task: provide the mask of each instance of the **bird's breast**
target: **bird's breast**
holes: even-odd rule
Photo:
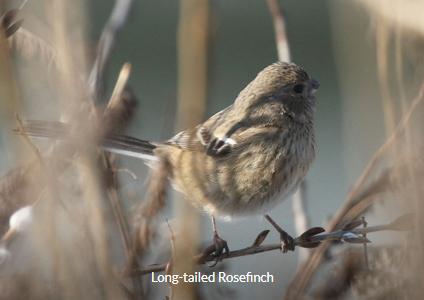
[[[179,160],[187,165],[175,175],[175,181],[177,186],[194,205],[211,215],[227,219],[239,217],[263,214],[272,209],[295,191],[305,176],[314,159],[315,153],[315,144],[313,132],[306,130],[297,132],[273,132],[269,135],[258,136],[247,143],[234,148],[233,152],[221,158],[210,157],[200,153],[194,155],[182,152]]]

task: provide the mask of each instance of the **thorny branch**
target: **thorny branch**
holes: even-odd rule
[[[326,234],[321,234],[305,237],[300,236],[295,239],[295,245],[302,247],[303,245],[307,246],[308,244],[319,243],[324,241],[341,240],[350,243],[368,243],[368,241],[362,237],[357,236],[360,235],[375,232],[390,230],[395,231],[404,231],[412,229],[413,221],[411,214],[406,214],[391,222],[375,226],[345,230],[339,230]],[[245,248],[229,252],[228,256],[223,257],[223,259],[228,259],[245,256],[252,255],[259,253],[276,250],[281,250],[282,246],[281,243],[274,243],[265,245]],[[126,276],[139,276],[155,272],[160,272],[165,270],[167,263],[156,264],[133,271]],[[198,264],[203,264],[207,262],[213,261],[217,258],[212,255],[205,257],[198,255],[192,259]]]

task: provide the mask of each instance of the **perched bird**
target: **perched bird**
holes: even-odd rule
[[[141,140],[126,136],[110,134],[101,139],[100,147],[108,151],[148,159],[166,159],[171,165],[173,186],[184,194],[194,206],[212,216],[216,249],[215,254],[219,256],[228,248],[225,241],[220,239],[216,231],[215,217],[224,219],[265,214],[296,191],[306,174],[314,159],[316,146],[313,119],[317,101],[313,95],[319,86],[318,82],[310,77],[302,68],[293,63],[277,62],[263,69],[257,76],[237,97],[234,104],[217,113],[202,124],[182,132],[162,144]],[[28,136],[64,138],[65,126],[41,121],[30,121],[24,129]],[[288,244],[288,249],[293,250],[294,246]],[[289,235],[285,242],[290,244]]]

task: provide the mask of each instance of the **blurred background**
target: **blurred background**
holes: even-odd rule
[[[287,1],[279,1],[284,13],[289,43],[293,62],[301,66],[321,84],[316,94],[318,105],[315,121],[317,148],[316,160],[309,172],[306,181],[307,210],[310,220],[310,227],[324,226],[344,202],[347,195],[375,153],[385,141],[418,93],[422,83],[422,21],[402,26],[403,18],[413,1],[365,1],[309,0]],[[123,63],[130,62],[133,67],[127,85],[138,100],[135,114],[125,129],[125,134],[144,139],[163,142],[177,133],[175,128],[178,91],[178,62],[177,39],[180,5],[178,1],[158,0],[154,1],[140,0],[134,2],[126,24],[117,36],[108,66],[106,89],[99,101],[106,107]],[[266,0],[210,1],[210,32],[207,61],[207,89],[205,119],[233,103],[239,92],[266,66],[278,60],[272,19]],[[274,275],[275,283],[246,283],[228,284],[223,287],[224,299],[281,299],[298,267],[298,251],[282,254],[278,250],[251,256],[226,260],[217,266],[230,274],[244,274],[248,272]],[[64,106],[59,104],[46,63],[35,60],[28,60],[17,54],[13,54],[12,66],[19,100],[18,110],[22,119],[47,120],[59,120]],[[71,24],[64,24],[85,43],[68,51],[86,51],[87,57],[82,64],[86,77],[92,67],[98,41],[115,2],[111,0],[91,0],[75,5],[75,11],[68,11]],[[262,230],[271,229],[265,243],[279,242],[279,235],[264,218],[250,218],[228,223],[218,221],[217,227],[221,237],[228,241],[231,251],[249,246]],[[13,136],[11,130],[18,126],[12,114],[14,107],[2,112],[0,170],[5,172],[12,167],[34,158],[33,153],[21,138]],[[118,167],[128,169],[138,177],[136,181],[127,173],[119,173],[120,193],[126,211],[131,212],[146,192],[145,181],[149,167],[136,158],[118,157]],[[30,0],[19,14],[26,20],[22,27],[54,44],[51,22],[56,17],[49,9],[53,1]],[[369,225],[375,225],[392,220],[411,209],[387,196],[365,214]],[[282,205],[270,212],[270,216],[288,233],[295,235],[292,202],[287,199]],[[170,246],[168,229],[164,224],[145,264],[166,262],[167,258],[160,251]],[[117,265],[121,264],[124,251],[116,227],[112,224],[109,229],[110,253]],[[204,248],[212,242],[212,231],[209,217],[201,216],[199,243]],[[162,298],[169,292],[167,284],[151,283],[147,274],[143,284]],[[160,223],[173,218],[173,208],[180,199],[169,202],[158,218]],[[374,244],[384,244],[394,237],[392,233],[381,232],[368,236]],[[207,300],[206,294],[217,288],[211,283],[201,287]],[[48,148],[51,143],[44,141],[35,141],[36,146]],[[8,1],[8,8],[18,8],[22,2]],[[415,1],[415,13],[424,5],[423,1]]]

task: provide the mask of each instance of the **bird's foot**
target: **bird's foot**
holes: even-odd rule
[[[295,240],[286,232],[280,227],[275,222],[269,215],[265,215],[265,217],[276,229],[280,234],[280,240],[282,245],[281,250],[284,254],[285,253],[289,251],[294,251],[295,247]]]
[[[281,250],[283,253],[287,253],[289,251],[294,251],[295,249],[295,242],[293,238],[286,232],[282,230],[280,233],[280,239],[282,246]]]
[[[221,238],[216,234],[215,234],[213,238],[213,242],[215,243],[205,249],[202,254],[204,257],[210,255],[214,253],[215,258],[214,263],[214,264],[207,266],[213,267],[224,258],[222,257],[226,254],[227,258],[229,254],[229,249],[226,241]]]

